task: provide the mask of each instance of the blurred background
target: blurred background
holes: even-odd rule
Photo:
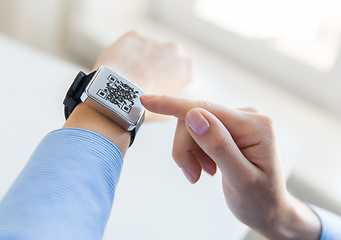
[[[101,50],[124,32],[130,29],[141,29],[149,33],[148,25],[159,24],[163,30],[171,29],[226,56],[236,62],[258,72],[287,87],[303,96],[336,112],[341,113],[341,85],[339,80],[341,75],[339,47],[341,39],[341,3],[336,0],[316,0],[312,1],[304,0],[259,0],[255,1],[243,0],[237,2],[230,0],[123,0],[52,0],[48,2],[41,0],[17,0],[9,1],[1,0],[0,19],[0,31],[10,36],[58,56],[85,66],[91,66]]]
[[[91,69],[100,52],[122,34],[133,29],[164,42],[174,40],[183,43],[188,53],[197,63],[197,74],[194,82],[187,91],[187,97],[204,98],[234,107],[255,106],[274,118],[278,131],[279,142],[290,191],[299,198],[341,214],[341,150],[339,146],[341,142],[341,53],[340,49],[341,37],[341,2],[337,0],[133,0],[0,0],[0,31],[2,35],[43,52],[85,69]],[[255,233],[251,232],[245,239],[262,239]],[[0,55],[3,60],[8,56]]]

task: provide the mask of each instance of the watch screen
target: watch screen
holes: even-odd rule
[[[139,119],[143,113],[144,109],[139,99],[139,97],[146,94],[134,84],[114,71],[107,67],[101,67],[99,69],[86,90],[86,92],[90,98],[103,105],[112,111],[120,115],[125,118],[132,123],[136,123]]]
[[[107,79],[108,80],[104,89],[100,88],[97,92],[96,94],[100,97],[109,102],[116,105],[123,111],[129,114],[132,108],[135,104],[135,101],[138,97],[140,92],[137,90],[132,86],[128,84],[123,82],[123,81],[112,75],[109,75]]]

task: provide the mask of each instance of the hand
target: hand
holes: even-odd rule
[[[192,184],[199,180],[202,169],[214,176],[217,165],[222,174],[223,189],[226,201],[233,214],[241,221],[271,239],[318,239],[321,229],[318,217],[304,204],[292,197],[287,191],[275,134],[273,122],[266,116],[251,108],[247,108],[236,110],[205,101],[195,101],[166,96],[145,95],[141,97],[142,104],[150,111],[161,114],[172,115],[178,118],[178,122],[173,144],[173,158]]]
[[[186,85],[192,80],[193,68],[192,61],[185,56],[182,47],[179,43],[173,42],[165,44],[161,44],[151,39],[147,39],[139,33],[133,31],[124,35],[102,52],[95,65],[94,70],[103,65],[109,67],[126,77],[148,93],[161,94],[170,94],[176,96],[180,96]],[[131,134],[125,131],[85,104],[80,103],[75,109],[63,127],[76,127],[91,130],[105,136],[116,144],[124,155],[127,149]],[[146,115],[146,121],[159,120],[164,119],[164,117],[148,112]]]
[[[164,44],[159,43],[153,39],[149,39],[143,36],[139,32],[132,31],[123,36],[110,46],[101,54],[96,63],[94,69],[104,65],[108,66],[139,86],[143,90],[147,93],[152,94],[164,94],[176,96],[181,96],[186,85],[192,80],[193,70],[193,63],[189,58],[185,57],[183,49],[179,43],[171,42]],[[166,118],[159,115],[149,113],[146,114],[146,121],[159,120]]]

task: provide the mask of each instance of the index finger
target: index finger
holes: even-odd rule
[[[145,95],[140,97],[141,102],[146,108],[148,110],[155,113],[167,115],[171,115],[181,120],[185,120],[187,114],[191,109],[199,107],[205,109],[217,117],[229,131],[239,148],[243,148],[257,143],[258,139],[246,137],[260,131],[260,124],[258,118],[253,116],[258,113],[253,113],[242,111],[206,101],[202,100],[194,100],[163,95]]]
[[[206,101],[202,100],[193,100],[164,95],[156,95],[148,94],[140,97],[141,102],[145,107],[148,110],[155,113],[166,115],[171,115],[181,120],[185,120],[186,114],[192,109],[198,107],[203,108],[207,110],[216,115],[220,112],[226,111],[226,108],[220,105]],[[232,110],[234,109],[229,109]]]
[[[194,100],[164,95],[145,95],[140,97],[141,102],[145,107],[148,110],[155,113],[166,115],[171,115],[181,120],[185,120],[187,114],[191,109],[199,107],[205,109],[213,114],[222,121],[225,126],[230,130],[230,127],[235,128],[240,127],[245,124],[250,124],[250,119],[249,115],[242,111],[235,109],[226,107],[218,104],[203,100]]]

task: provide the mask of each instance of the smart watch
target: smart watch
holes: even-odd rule
[[[65,106],[64,110],[65,118],[67,119],[75,108],[80,102],[85,102],[91,107],[111,120],[126,130],[131,132],[131,140],[129,146],[131,146],[135,138],[137,132],[144,120],[145,113],[145,109],[140,101],[140,96],[146,94],[139,87],[108,67],[102,66],[95,71],[87,75],[82,71],[78,73],[67,93],[63,102]]]

